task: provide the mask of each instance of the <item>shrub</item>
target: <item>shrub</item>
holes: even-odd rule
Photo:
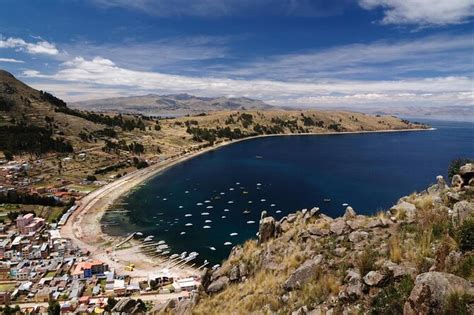
[[[451,180],[453,176],[459,173],[459,171],[460,167],[468,163],[473,163],[474,161],[474,160],[465,158],[456,158],[458,159],[454,159],[450,164],[448,168],[448,176]]]
[[[453,273],[461,277],[465,278],[469,280],[474,280],[474,254],[472,254],[462,258],[454,269]]]
[[[448,315],[454,314],[459,315],[466,315],[470,314],[468,313],[467,304],[473,299],[467,294],[462,294],[458,292],[452,292],[447,298],[444,306],[443,313],[443,314]]]
[[[403,307],[406,300],[413,289],[414,283],[410,276],[405,276],[398,282],[394,282],[380,291],[378,295],[374,299],[372,302],[371,314],[382,314],[386,315],[395,314],[403,314]]]
[[[358,257],[356,261],[356,264],[358,268],[361,275],[363,276],[367,274],[369,272],[375,269],[375,262],[377,258],[377,255],[375,251],[374,251],[369,247],[367,247]]]
[[[474,250],[474,217],[470,217],[470,218],[464,221],[459,230],[459,234],[460,248],[461,250],[466,251]]]
[[[97,180],[96,176],[92,175],[88,175],[86,178],[87,181],[91,181],[92,182]]]
[[[400,238],[397,236],[393,236],[389,241],[389,257],[391,261],[395,263],[399,263],[402,259],[402,249],[400,246]]]

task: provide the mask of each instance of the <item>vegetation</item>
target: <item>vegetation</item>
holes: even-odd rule
[[[15,104],[12,100],[3,96],[0,96],[0,111],[8,111],[12,109],[10,108],[13,108]]]
[[[61,137],[54,138],[52,130],[41,127],[33,126],[28,126],[19,124],[21,125],[6,126],[0,127],[0,146],[0,150],[4,151],[8,151],[13,154],[30,153],[38,156],[48,152],[73,152],[73,148],[70,142]]]
[[[403,314],[403,307],[405,302],[414,286],[414,280],[409,276],[404,276],[400,281],[392,283],[386,287],[382,289],[374,299],[372,303],[371,314],[377,314],[394,315]]]
[[[470,251],[474,250],[474,217],[469,218],[463,222],[462,226],[460,227],[459,234],[460,249],[464,251]]]
[[[458,159],[454,159],[450,164],[448,168],[448,176],[451,180],[454,175],[459,173],[460,167],[468,163],[474,163],[474,160],[466,158],[456,158]]]
[[[375,269],[374,266],[377,256],[377,252],[373,251],[371,247],[366,247],[364,251],[361,253],[357,259],[356,263],[360,273],[363,276],[367,274],[370,271]]]

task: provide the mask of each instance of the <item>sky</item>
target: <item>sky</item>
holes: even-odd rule
[[[263,100],[272,105],[306,107],[421,106],[474,106],[474,0],[150,0],[2,0],[0,14],[0,67],[36,88],[48,91],[70,102],[74,101],[131,95],[187,93],[200,96],[250,97]]]

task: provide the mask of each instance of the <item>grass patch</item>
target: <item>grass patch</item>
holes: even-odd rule
[[[414,282],[410,276],[404,276],[400,281],[391,283],[390,285],[382,289],[377,296],[373,299],[372,304],[372,308],[370,314],[376,315],[374,314],[394,315],[403,314],[403,308],[404,304],[412,290],[414,286]]]
[[[362,276],[366,275],[369,272],[375,269],[375,262],[377,258],[377,254],[376,252],[372,250],[370,246],[367,246],[365,250],[360,254],[359,255],[356,260],[356,265],[361,275]]]

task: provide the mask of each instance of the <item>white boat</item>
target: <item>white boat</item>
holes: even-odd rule
[[[163,240],[161,240],[156,244],[161,245],[167,243]]]
[[[212,201],[208,200],[203,201],[206,203],[210,203]]]
[[[185,214],[185,217],[191,217],[193,215],[191,214]]]
[[[250,220],[245,223],[249,224],[253,224],[256,222],[254,221]]]
[[[194,224],[190,223],[186,223],[185,226],[192,226]]]
[[[261,186],[262,184],[261,183],[257,183],[257,186]]]
[[[180,235],[185,235],[187,233],[183,231],[184,232],[180,232]]]
[[[182,209],[183,207],[181,204],[178,208]]]
[[[213,271],[214,271],[220,267],[220,266],[221,265],[217,264],[215,265],[210,269]]]
[[[187,190],[186,189],[185,194],[188,194],[190,192]]]
[[[205,223],[212,223],[212,220],[205,220]]]
[[[242,212],[245,214],[248,214],[252,212],[248,210],[246,210]]]
[[[342,205],[343,207],[347,207],[348,205],[348,203],[343,203]]]
[[[248,201],[249,204],[252,204],[254,202],[252,201]]]
[[[224,215],[220,217],[223,219],[225,219],[227,217]]]
[[[215,207],[211,206],[208,206],[205,208],[209,209],[213,209]]]
[[[213,251],[217,250],[216,249],[215,247],[210,246],[209,249]]]
[[[233,204],[235,202],[231,200],[232,201],[228,201],[228,204]]]
[[[273,204],[270,205],[270,207],[275,207],[277,205],[273,203]]]
[[[165,201],[168,199],[166,198],[164,198],[161,200]]]
[[[229,191],[234,191],[234,188],[229,188]]]
[[[277,210],[276,213],[281,213],[282,211],[281,210]]]
[[[225,242],[224,244],[225,246],[229,246],[233,244],[230,242]]]
[[[230,233],[230,236],[236,236],[239,234],[235,232],[232,233]]]
[[[220,192],[220,195],[225,195],[225,193],[224,192]]]
[[[208,212],[204,212],[200,214],[203,216],[206,216],[210,214]]]
[[[212,227],[210,226],[207,225],[203,226],[203,229],[209,229]]]
[[[198,206],[202,206],[204,204],[200,202],[199,202],[195,204]]]
[[[229,212],[230,210],[226,208],[225,210],[224,208],[224,212]]]
[[[266,201],[266,199],[262,199],[259,201],[264,202]]]
[[[177,254],[172,254],[170,257],[170,259],[173,259],[179,257],[179,255]]]
[[[237,182],[234,184],[239,185],[240,185],[240,182]]]

